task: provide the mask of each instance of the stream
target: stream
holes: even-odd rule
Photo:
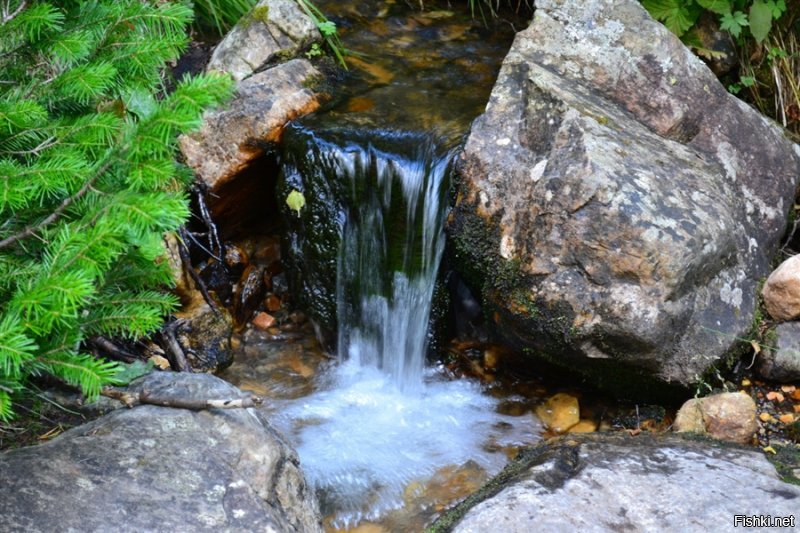
[[[292,124],[285,132],[281,177],[287,189],[302,189],[309,202],[327,201],[319,231],[305,226],[305,234],[288,232],[291,253],[303,255],[303,247],[317,246],[333,233],[339,242],[335,257],[335,294],[338,323],[334,354],[324,353],[309,322],[287,332],[248,329],[238,336],[236,362],[222,376],[230,382],[269,398],[265,409],[272,423],[287,436],[298,451],[303,470],[319,496],[327,530],[336,531],[371,527],[370,531],[419,531],[447,506],[471,493],[504,466],[520,447],[537,442],[545,429],[532,410],[548,391],[535,379],[494,382],[492,376],[462,376],[444,364],[426,365],[432,300],[445,244],[444,225],[448,209],[453,156],[471,121],[483,111],[501,62],[514,36],[511,22],[501,21],[486,25],[463,8],[410,5],[395,0],[372,1],[355,4],[320,1],[318,5],[336,24],[349,55],[349,72],[336,84],[337,99],[325,110]],[[332,184],[334,193],[314,191],[314,183]],[[492,350],[479,349],[482,358]]]

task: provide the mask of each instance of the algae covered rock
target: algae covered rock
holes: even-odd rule
[[[292,276],[292,294],[317,327],[317,332],[329,349],[332,345],[342,315],[363,326],[398,303],[389,301],[396,285],[404,283],[399,276],[416,281],[438,267],[434,251],[445,240],[434,234],[433,218],[441,217],[443,202],[446,179],[433,178],[445,174],[450,160],[446,151],[424,133],[366,128],[343,121],[332,123],[325,117],[312,117],[294,123],[287,128],[283,148],[283,164],[276,192],[287,228],[284,259]],[[423,321],[427,319],[426,306],[432,297],[419,299],[417,310]],[[286,201],[299,192],[305,201],[301,206],[290,206]],[[376,308],[365,312],[362,303],[372,298]],[[374,315],[361,322],[357,317],[362,313]],[[408,328],[407,339],[416,333],[416,328]],[[375,323],[363,327],[367,329],[380,327]],[[349,239],[342,239],[349,230]]]
[[[530,28],[519,33],[505,60],[485,113],[474,122],[458,165],[459,192],[449,226],[457,266],[482,297],[496,334],[513,346],[595,376],[605,375],[605,385],[628,389],[649,378],[680,385],[692,384],[736,346],[752,325],[759,279],[765,276],[784,229],[800,172],[800,150],[786,138],[780,128],[728,93],[709,70],[680,41],[633,0],[591,1],[541,0]]]

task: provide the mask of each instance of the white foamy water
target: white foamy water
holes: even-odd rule
[[[512,417],[495,413],[497,400],[482,393],[480,384],[465,380],[450,381],[432,380],[435,372],[431,370],[424,386],[412,394],[401,391],[389,375],[373,367],[364,367],[352,360],[330,369],[330,374],[323,379],[327,382],[318,392],[278,407],[273,422],[290,437],[298,451],[306,477],[321,497],[324,514],[335,513],[337,526],[353,525],[362,520],[376,520],[387,512],[403,506],[403,492],[410,482],[427,480],[439,468],[450,465],[461,465],[470,460],[475,461],[492,474],[498,472],[506,462],[506,456],[497,448],[536,441],[541,428],[534,416]]]

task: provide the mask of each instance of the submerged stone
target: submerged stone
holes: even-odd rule
[[[542,404],[536,407],[536,414],[544,425],[556,433],[563,433],[580,422],[580,412],[578,399],[568,394],[562,393],[557,393],[549,398]]]

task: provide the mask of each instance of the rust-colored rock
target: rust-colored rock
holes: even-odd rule
[[[280,310],[282,304],[281,299],[274,295],[275,294],[270,294],[266,299],[265,303],[267,307],[268,311],[273,312]]]
[[[675,432],[691,432],[705,434],[720,440],[744,444],[750,443],[754,434],[758,429],[758,423],[756,417],[756,404],[748,394],[738,393],[723,393],[701,398],[692,399],[684,403],[677,414],[673,427]]]
[[[762,294],[765,306],[770,316],[776,320],[783,321],[793,320],[800,317],[800,255],[795,255],[784,261],[769,276],[762,290]]]
[[[556,433],[563,433],[580,422],[580,412],[578,400],[575,397],[565,393],[557,393],[549,398],[542,404],[536,407],[535,414],[539,417],[543,424]]]
[[[285,124],[291,120],[314,111],[321,105],[320,96],[307,87],[322,75],[306,60],[295,59],[251,76],[238,84],[235,97],[225,108],[207,113],[204,117],[204,123],[200,130],[190,135],[180,136],[180,146],[187,163],[212,192],[230,180],[253,160],[265,152],[263,147],[278,142]]]
[[[253,326],[264,331],[268,331],[276,322],[275,318],[267,313],[263,312],[259,312],[255,317],[252,322]]]

